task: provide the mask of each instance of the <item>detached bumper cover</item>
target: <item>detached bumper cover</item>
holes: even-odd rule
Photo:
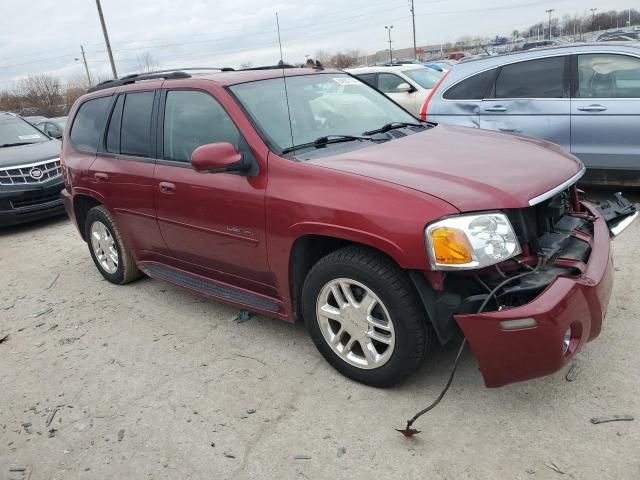
[[[585,204],[596,217],[591,254],[584,274],[578,277],[558,277],[538,296],[528,304],[514,308],[480,314],[455,315],[455,319],[465,334],[478,363],[487,387],[494,387],[551,374],[561,369],[582,346],[599,335],[613,286],[613,267],[611,254],[609,229],[603,216],[591,205]],[[505,330],[500,322],[522,319],[535,319],[535,327]],[[572,332],[568,350],[563,353],[563,344],[565,333],[570,327]],[[529,320],[526,324],[534,323]]]

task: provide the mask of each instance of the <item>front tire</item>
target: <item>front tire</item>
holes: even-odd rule
[[[141,275],[131,254],[124,244],[120,233],[107,208],[101,205],[91,209],[87,215],[85,223],[85,235],[91,256],[97,268],[104,278],[112,283],[121,285],[131,282]]]
[[[321,259],[309,272],[303,287],[303,315],[306,326],[315,345],[328,362],[342,374],[359,382],[378,387],[387,387],[399,382],[415,372],[434,336],[412,286],[404,272],[393,262],[381,253],[358,246],[350,246],[334,252]]]

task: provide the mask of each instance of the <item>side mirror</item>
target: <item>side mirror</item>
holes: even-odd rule
[[[191,164],[193,169],[200,173],[219,173],[249,170],[251,166],[250,162],[244,159],[243,155],[237,151],[233,145],[229,143],[213,143],[206,144],[196,148],[193,152],[191,158]]]
[[[410,93],[416,90],[408,83],[405,82],[400,84],[396,87],[396,92],[405,93]]]

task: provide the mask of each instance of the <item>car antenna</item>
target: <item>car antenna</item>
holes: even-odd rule
[[[275,13],[276,19],[276,24],[277,28],[280,58],[279,64],[282,68],[282,77],[284,86],[285,98],[287,109],[289,125],[290,134],[291,138],[291,147],[295,146],[294,139],[291,114],[286,81],[285,68],[285,64],[283,59],[283,55],[281,38],[279,22],[279,17],[278,12]],[[295,150],[293,153],[295,159]]]

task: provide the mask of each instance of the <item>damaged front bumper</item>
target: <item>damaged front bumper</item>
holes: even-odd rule
[[[606,207],[601,211],[589,203],[581,204],[593,218],[593,233],[589,241],[591,248],[590,258],[578,276],[558,276],[538,295],[525,305],[479,314],[456,314],[454,319],[463,331],[477,360],[487,387],[497,387],[511,383],[548,375],[561,369],[586,343],[599,335],[613,286],[613,267],[610,242],[610,228],[628,226],[637,212],[629,209],[620,212],[621,204],[607,214]],[[618,207],[618,215],[612,214]]]

